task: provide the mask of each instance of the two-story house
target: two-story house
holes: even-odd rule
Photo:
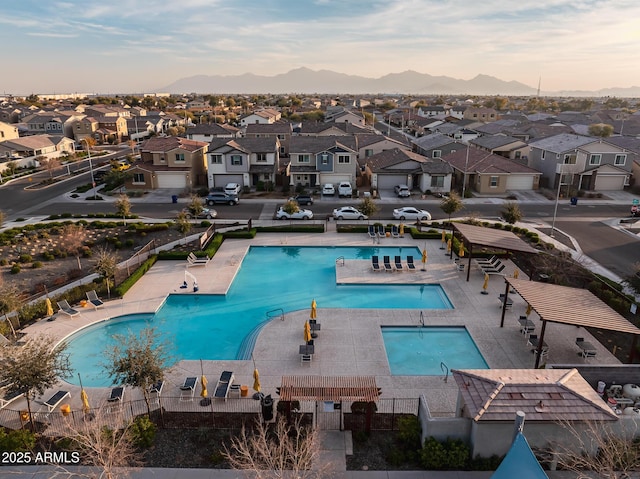
[[[189,139],[200,141],[210,142],[216,138],[241,138],[241,130],[231,125],[224,123],[212,123],[207,124],[199,124],[188,127],[184,135]]]
[[[496,121],[499,117],[497,112],[494,108],[480,107],[469,107],[465,109],[463,119],[468,120],[487,122]]]
[[[245,116],[240,119],[240,123],[241,127],[245,127],[249,124],[256,123],[260,123],[267,124],[274,123],[281,119],[281,112],[273,109],[262,109]]]
[[[43,134],[58,135],[73,138],[73,125],[84,116],[80,114],[75,114],[52,112],[36,113],[25,118],[23,122],[27,127],[27,134]]]
[[[429,158],[440,158],[465,147],[460,141],[455,140],[449,136],[441,133],[434,133],[427,135],[411,140],[411,147],[412,151]]]
[[[280,144],[280,158],[288,158],[290,141],[293,133],[293,127],[291,123],[287,121],[280,121],[270,124],[248,124],[244,135],[248,138],[274,138],[279,140]]]
[[[290,151],[290,161],[288,171],[290,185],[295,186],[299,185],[313,187],[322,184],[330,183],[335,185],[343,181],[349,181],[352,185],[356,185],[356,178],[358,166],[357,159],[358,153],[355,146],[349,147],[343,143],[353,144],[355,138],[351,137],[296,136],[291,138]]]
[[[237,183],[244,187],[257,187],[265,183],[276,184],[280,163],[279,157],[280,145],[278,138],[236,138],[232,139],[216,138],[210,142],[207,158],[208,180],[208,187],[222,187],[229,183]]]
[[[18,128],[14,125],[0,121],[0,142],[2,141],[14,139],[19,137]]]
[[[633,152],[602,139],[565,133],[537,140],[530,143],[529,165],[543,173],[543,185],[552,188],[557,188],[560,182],[571,190],[581,190],[602,191],[621,190],[629,184],[633,163],[636,156]]]
[[[523,141],[513,137],[501,134],[494,135],[488,135],[477,137],[469,142],[471,145],[488,152],[496,154],[515,160],[526,159],[529,151],[529,145]]]
[[[206,155],[209,145],[208,143],[195,141],[179,137],[153,137],[140,144],[141,159],[129,169],[130,177],[125,184],[126,188],[146,190],[162,188],[181,189],[191,190],[195,188],[207,188]]]

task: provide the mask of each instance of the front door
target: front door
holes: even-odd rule
[[[342,430],[343,421],[342,420],[342,402],[324,401],[316,401],[315,416],[315,428],[321,430]]]

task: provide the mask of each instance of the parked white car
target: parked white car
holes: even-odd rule
[[[306,209],[300,209],[294,213],[290,214],[285,211],[281,206],[276,213],[276,219],[280,220],[287,219],[299,219],[308,220],[313,218],[313,211]]]
[[[239,194],[241,190],[241,185],[237,183],[228,183],[224,188],[224,192],[228,194],[229,195],[239,195]]]
[[[333,184],[324,184],[322,190],[322,195],[334,195],[335,193],[335,189]]]
[[[414,220],[431,221],[431,214],[427,211],[418,209],[414,207],[401,207],[393,210],[393,215],[394,219],[399,220]]]
[[[339,184],[338,189],[338,195],[340,196],[351,197],[353,193],[353,191],[351,183],[343,181]]]
[[[338,220],[347,219],[351,219],[364,220],[369,218],[365,215],[356,208],[352,206],[345,206],[333,210],[333,217]]]
[[[393,188],[395,192],[398,197],[409,197],[411,194],[410,189],[405,185],[397,185]]]

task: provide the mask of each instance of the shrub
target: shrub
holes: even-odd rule
[[[51,261],[55,259],[55,255],[51,252],[46,251],[48,252],[42,252],[42,258],[47,261]]]
[[[22,263],[28,263],[32,262],[33,259],[31,255],[27,254],[21,254],[19,257],[19,262]]]
[[[69,281],[71,281],[82,277],[84,272],[80,269],[76,268],[71,268],[66,272],[66,276]]]
[[[8,264],[8,260],[6,258],[2,258],[1,260],[0,258],[0,266],[6,266]]]
[[[41,261],[36,261],[32,263],[32,268],[35,269],[41,268],[43,265]]]
[[[134,245],[134,240],[132,239],[128,239],[125,241],[125,245],[128,247],[133,247]]]
[[[0,427],[0,450],[7,452],[11,451],[14,452],[32,451],[35,447],[36,443],[36,437],[34,433],[27,429],[11,430],[6,430]]]
[[[155,440],[157,426],[150,420],[148,416],[140,416],[135,419],[130,429],[133,443],[137,448],[148,448],[152,446]]]
[[[430,437],[426,439],[420,453],[420,462],[423,468],[427,470],[442,470],[446,467],[447,455],[444,446],[433,437]]]
[[[351,408],[351,412],[354,414],[365,414],[369,406],[367,405],[371,405],[371,410],[374,412],[378,411],[377,410],[377,406],[375,403],[371,403],[362,401],[356,401],[352,403]]]
[[[405,449],[416,450],[420,448],[421,431],[420,422],[416,416],[403,416],[398,418],[398,430],[397,439]]]
[[[151,267],[157,260],[157,255],[152,255],[126,279],[118,286],[116,287],[114,291],[118,296],[122,296],[144,275]]]
[[[493,228],[497,229],[501,229],[503,228],[503,224],[498,222],[497,222],[493,224]]]
[[[10,270],[11,275],[12,274],[16,274],[20,273],[21,269],[20,265],[18,263],[14,263],[16,264],[13,264]]]

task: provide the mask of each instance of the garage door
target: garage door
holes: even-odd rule
[[[520,190],[520,191],[533,189],[533,176],[529,175],[524,175],[510,174],[507,179],[506,189],[509,190]]]
[[[407,175],[384,175],[378,174],[378,190],[393,189],[394,186],[397,185],[407,184]]]
[[[157,172],[157,176],[158,188],[184,188],[187,186],[186,181],[186,177],[185,173],[171,173]]]
[[[341,181],[352,182],[351,175],[342,175],[328,174],[322,173],[320,180],[320,184],[327,184],[327,183],[335,185],[337,189],[337,186]]]
[[[224,175],[214,175],[213,182],[214,182],[213,187],[223,187],[229,183],[236,183],[242,186],[244,185],[243,176],[242,174],[230,175]]]
[[[615,175],[597,175],[596,178],[595,191],[613,191],[622,190],[624,184],[625,176]]]

